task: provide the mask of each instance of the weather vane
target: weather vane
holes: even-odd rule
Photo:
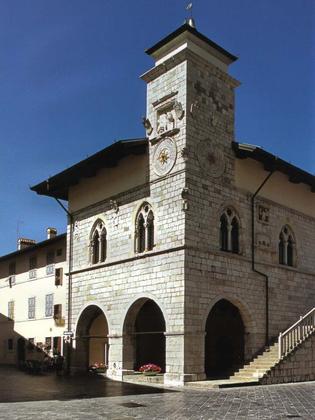
[[[193,16],[193,10],[192,12],[193,7],[193,3],[191,2],[189,3],[188,3],[185,9],[190,12],[190,16],[186,18],[185,22],[190,26],[193,28],[196,28],[195,23]]]
[[[190,3],[188,3],[187,7],[186,5],[186,10],[189,11],[190,11],[190,18],[192,18],[192,14],[193,4],[191,1]]]

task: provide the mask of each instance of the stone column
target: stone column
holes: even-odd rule
[[[113,334],[108,336],[109,343],[108,352],[108,363],[107,376],[112,379],[122,380],[123,372],[123,335]]]
[[[205,370],[205,331],[193,331],[185,333],[185,363],[184,367],[185,377],[185,381],[193,381],[202,380],[206,379]]]
[[[165,332],[166,342],[166,372],[164,376],[164,383],[169,384],[178,385],[183,384],[184,380],[184,332]]]

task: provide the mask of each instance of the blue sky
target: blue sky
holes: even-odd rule
[[[65,215],[52,198],[38,196],[28,188],[110,144],[117,139],[139,137],[144,135],[141,119],[145,109],[145,83],[138,77],[154,64],[143,51],[181,25],[186,15],[185,6],[188,2],[180,0],[52,0],[0,0],[0,190],[1,194],[0,221],[1,234],[0,255],[16,250],[17,234],[39,241],[45,239],[45,227],[54,226],[61,232],[65,230]],[[237,56],[239,60],[231,66],[230,73],[242,82],[236,97],[236,140],[258,145],[311,172],[315,172],[315,99],[315,2],[311,0],[194,0],[194,14],[198,30]]]

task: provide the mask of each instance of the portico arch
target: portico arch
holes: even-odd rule
[[[143,297],[138,299],[131,305],[126,314],[123,326],[123,368],[129,370],[138,370],[142,364],[153,363],[161,367],[163,373],[165,370],[165,360],[166,346],[165,337],[166,325],[164,315],[160,307],[153,299]]]
[[[228,377],[234,370],[243,365],[246,358],[246,346],[248,339],[249,317],[247,313],[244,317],[244,311],[234,302],[225,298],[218,298],[213,304],[206,318],[204,326],[205,330],[205,355],[204,359],[205,372],[208,377]]]
[[[84,308],[80,314],[76,325],[75,338],[75,364],[77,369],[83,370],[87,370],[90,365],[96,362],[108,364],[108,353],[109,349],[108,342],[108,324],[107,319],[102,309],[97,304],[91,304]]]

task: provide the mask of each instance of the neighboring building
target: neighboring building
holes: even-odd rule
[[[249,360],[270,341],[315,305],[315,263],[313,242],[315,237],[315,177],[257,147],[234,142],[234,90],[240,83],[228,74],[228,66],[237,59],[186,23],[146,52],[155,59],[155,66],[141,77],[147,84],[147,116],[144,122],[148,138],[118,142],[31,189],[38,193],[69,201],[68,243],[73,243],[70,255],[72,271],[70,278],[72,294],[69,309],[73,334],[72,369],[85,369],[92,361],[107,362],[109,377],[118,379],[144,363],[153,362],[159,364],[165,373],[165,383],[177,383],[226,374]]]
[[[47,228],[48,239],[39,243],[26,239],[18,239],[18,250],[5,256],[0,257],[0,326],[1,334],[0,357],[0,364],[18,364],[28,359],[41,359],[44,352],[53,357],[54,353],[63,352],[63,332],[65,328],[66,290],[64,275],[66,268],[66,234],[58,235],[55,229]]]

